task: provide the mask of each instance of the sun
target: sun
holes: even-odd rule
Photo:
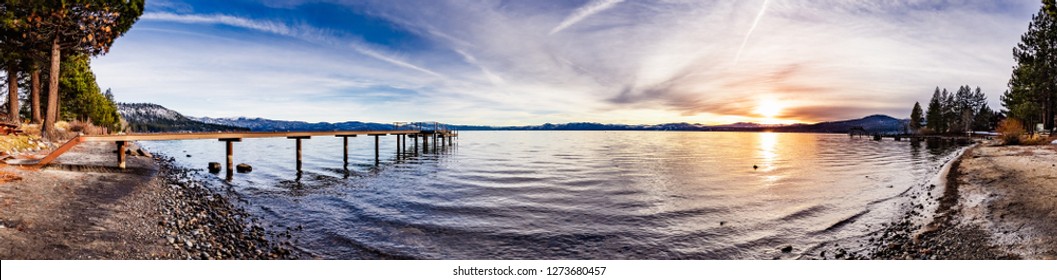
[[[780,114],[784,106],[776,100],[772,98],[762,98],[758,101],[756,109],[752,112],[770,121],[777,121],[776,117]]]

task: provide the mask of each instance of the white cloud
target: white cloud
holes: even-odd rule
[[[206,15],[192,14],[177,14],[161,12],[150,12],[142,14],[141,19],[148,20],[164,21],[191,24],[220,24],[238,27],[290,37],[317,43],[324,43],[335,44],[334,37],[334,32],[301,24],[296,26],[274,21],[257,20],[241,17],[219,14]],[[393,57],[371,48],[360,42],[346,42],[345,44],[351,49],[369,57],[390,63],[394,65],[439,77],[444,76],[430,70]]]
[[[187,103],[181,106],[200,115],[239,115],[327,121],[429,119],[454,122],[488,124],[527,124],[547,122],[588,121],[641,123],[754,121],[751,110],[759,96],[780,99],[804,121],[858,117],[876,112],[904,116],[914,101],[925,101],[935,86],[953,88],[963,84],[980,85],[996,107],[1012,63],[1011,50],[1039,4],[1033,1],[995,4],[987,1],[940,3],[928,1],[771,1],[763,10],[759,1],[668,1],[642,2],[595,1],[579,7],[553,8],[550,3],[486,1],[358,2],[349,6],[423,38],[430,46],[414,46],[367,44],[341,29],[266,18],[254,19],[224,15],[146,13],[144,23],[223,24],[293,38],[293,43],[271,38],[261,42],[229,37],[230,42],[215,42],[215,34],[188,28],[164,34],[138,25],[106,56],[97,61],[101,79],[112,85],[121,99],[124,92],[180,104],[175,95],[195,95],[195,89],[210,89],[198,97],[242,103],[237,112],[209,113],[222,105]],[[258,98],[284,100],[312,110],[286,111]],[[296,10],[302,3],[282,1],[282,9]],[[420,106],[443,108],[460,113],[446,114]],[[413,98],[392,92],[413,92]],[[590,23],[591,28],[569,28]]]

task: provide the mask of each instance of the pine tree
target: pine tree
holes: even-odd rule
[[[47,133],[59,116],[59,83],[60,69],[63,55],[69,56],[83,54],[95,56],[107,53],[116,38],[124,34],[136,22],[143,11],[144,0],[72,0],[70,1],[26,1],[28,16],[23,20],[17,22],[15,28],[19,30],[31,30],[35,32],[22,34],[26,40],[48,42],[49,47],[46,51],[50,53],[50,63],[47,101],[42,132]]]
[[[89,63],[89,57],[85,54],[75,56],[69,56],[62,62],[60,78],[61,116],[65,119],[72,119],[88,121],[98,126],[108,127],[111,131],[118,129],[119,124],[119,118],[116,105],[105,94],[101,93],[100,89],[96,82],[95,76],[92,72]]]
[[[915,102],[914,106],[913,106],[910,118],[910,123],[909,125],[912,130],[916,132],[917,130],[921,128],[922,114],[923,114],[922,109],[919,102]]]
[[[1057,0],[1043,0],[1043,7],[1034,15],[1026,33],[1021,36],[1021,41],[1013,50],[1014,57],[1017,63],[1008,84],[1009,88],[1001,99],[1006,112],[1009,116],[1024,121],[1028,130],[1033,132],[1035,123],[1043,123],[1046,129],[1053,129],[1057,110]]]
[[[941,128],[940,124],[944,121],[942,120],[943,112],[942,105],[940,101],[942,97],[939,89],[937,86],[927,108],[926,115],[926,127],[930,130],[935,133],[941,133]]]
[[[952,124],[957,116],[957,106],[954,93],[950,93],[944,88],[941,93],[941,97],[944,99],[941,102],[942,114],[940,126],[941,129],[940,133],[947,133],[951,132],[952,128]]]

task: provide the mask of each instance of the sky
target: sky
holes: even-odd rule
[[[152,102],[194,117],[250,117],[317,122],[366,121],[376,122],[423,121],[485,125],[521,125],[574,122],[653,124],[679,122],[713,124],[740,122],[785,123],[851,119],[879,113],[906,119],[915,101],[926,105],[935,87],[980,86],[996,109],[1014,63],[1011,51],[1040,5],[1036,0],[1004,1],[802,1],[788,0],[703,1],[657,0],[500,1],[494,0],[453,1],[291,0],[239,1],[148,0],[145,12],[131,30],[116,40],[109,53],[91,62],[101,88],[111,88],[119,102]]]

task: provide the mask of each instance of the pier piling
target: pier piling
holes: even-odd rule
[[[347,168],[348,164],[348,138],[351,137],[357,137],[354,133],[349,135],[335,135],[335,137],[342,137],[343,139],[343,159],[344,167]]]
[[[423,134],[422,137],[423,144],[422,153],[424,153],[424,154],[429,152],[429,138],[427,135]]]
[[[302,174],[302,140],[311,138],[309,136],[289,136],[288,139],[296,139],[296,169],[298,174]]]
[[[216,139],[225,143],[225,162],[229,180],[236,169],[233,158],[233,142],[240,142],[244,138],[260,138],[283,137],[296,140],[296,168],[300,176],[303,166],[303,152],[302,139],[309,139],[313,136],[334,136],[343,138],[343,161],[347,169],[349,157],[348,137],[355,137],[359,135],[369,135],[375,137],[375,164],[380,165],[380,136],[396,135],[397,155],[398,160],[408,155],[408,148],[407,137],[413,138],[413,153],[416,157],[420,153],[429,153],[431,144],[436,151],[444,144],[453,146],[457,134],[444,130],[438,130],[433,130],[382,130],[360,131],[307,131],[285,132],[218,132],[166,133],[134,133],[115,135],[78,135],[60,146],[38,161],[21,165],[36,168],[42,168],[77,145],[84,142],[110,142],[116,144],[117,167],[125,169],[129,142],[134,141],[163,141],[209,139]],[[419,138],[422,138],[422,151],[419,150]],[[421,128],[425,126],[416,125],[411,128]],[[434,142],[429,144],[431,136]]]
[[[225,142],[226,150],[226,175],[230,178],[233,174],[233,142],[241,142],[241,138],[222,138],[218,140]]]
[[[375,165],[379,165],[380,163],[379,150],[380,139],[379,141],[379,136],[383,136],[388,134],[369,134],[370,136],[374,136],[375,144],[375,150],[374,148],[375,154],[374,152],[375,158]]]

